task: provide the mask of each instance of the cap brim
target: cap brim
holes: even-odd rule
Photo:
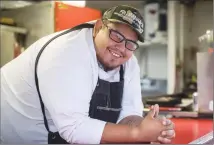
[[[125,24],[129,26],[136,32],[138,36],[138,40],[141,42],[144,42],[144,39],[142,35],[136,30],[135,29],[133,26],[128,23],[126,23],[122,21],[115,19],[106,19],[111,22],[115,22]]]

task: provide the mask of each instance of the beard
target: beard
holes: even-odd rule
[[[97,55],[97,59],[99,67],[103,68],[103,70],[107,72],[108,71],[110,71],[120,66],[122,64],[118,64],[118,65],[113,63],[116,63],[114,61],[116,60],[111,59],[110,61],[106,61],[102,58],[98,56],[100,55]]]

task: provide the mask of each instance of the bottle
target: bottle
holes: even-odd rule
[[[194,92],[192,95],[193,99],[193,110],[194,112],[198,112],[198,92]]]

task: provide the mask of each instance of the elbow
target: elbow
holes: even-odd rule
[[[78,114],[79,115],[75,114],[74,116],[64,117],[57,122],[59,122],[57,126],[58,130],[59,133],[62,138],[67,142],[72,144],[75,143],[82,143],[82,140],[78,139],[80,138],[80,135],[82,131],[82,129],[87,119],[89,119],[89,117]]]
[[[60,118],[61,122],[57,121],[57,122],[61,123],[56,125],[58,129],[60,136],[66,141],[71,144],[99,144],[101,139],[102,135],[106,122],[94,119],[91,118],[86,115],[80,114],[76,114],[68,117]]]
[[[59,129],[59,133],[62,138],[68,143],[72,143],[71,144],[75,143],[75,139],[74,141],[75,135],[75,129],[78,128],[74,126],[76,125],[70,125],[62,127]]]

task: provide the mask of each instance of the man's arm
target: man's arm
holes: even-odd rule
[[[127,125],[121,124],[119,124],[107,123],[104,129],[101,140],[100,144],[101,143],[133,143],[139,143],[139,133],[137,128],[133,128]],[[141,140],[144,140],[144,138],[145,137],[141,136]]]
[[[120,121],[119,121],[118,125],[119,124],[127,125],[131,127],[135,127],[139,126],[143,119],[143,117],[135,115],[131,115],[126,117]]]
[[[113,141],[113,143],[142,143],[156,142],[160,135],[160,133],[165,127],[162,123],[156,116],[155,114],[157,113],[156,109],[152,109],[142,121],[142,117],[138,116],[129,116],[120,121],[118,125],[117,123],[115,126],[111,124],[107,124],[104,130],[103,135],[101,141],[101,143],[112,143],[111,141]],[[165,137],[163,141],[161,138],[160,142],[164,143],[168,143],[171,141],[169,140],[164,140],[166,139]]]

